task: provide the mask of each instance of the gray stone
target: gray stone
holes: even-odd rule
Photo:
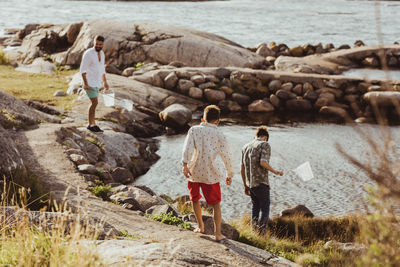
[[[25,65],[21,65],[15,69],[18,71],[21,71],[31,73],[35,73],[52,74],[54,73],[56,68],[54,64],[45,60],[42,58],[37,58],[31,63],[33,64]]]
[[[284,90],[279,90],[276,92],[276,96],[283,100],[287,100],[296,98],[296,95],[294,93]]]
[[[283,84],[282,84],[280,88],[280,89],[288,91],[291,91],[293,87],[293,83],[292,82],[288,82]]]
[[[164,83],[163,80],[158,73],[154,73],[152,76],[152,85],[156,86],[157,87],[164,87]]]
[[[207,82],[218,83],[219,81],[219,79],[215,76],[210,74],[206,74],[204,77]]]
[[[199,88],[195,87],[191,87],[189,90],[189,96],[196,99],[202,99],[203,95],[203,91]]]
[[[134,187],[138,188],[146,192],[152,196],[157,196],[157,195],[152,189],[145,185],[135,185]]]
[[[303,86],[301,84],[297,84],[297,85],[293,87],[292,92],[299,96],[303,94]]]
[[[180,79],[178,82],[178,86],[177,86],[179,91],[182,93],[186,94],[188,93],[190,88],[195,86],[195,85],[192,81],[183,79]]]
[[[65,151],[65,152],[68,156],[72,154],[76,154],[84,156],[85,155],[83,151],[79,149],[74,149],[72,148]]]
[[[136,68],[134,67],[129,67],[125,69],[124,69],[122,73],[123,76],[128,77],[133,75],[133,74],[136,70]]]
[[[156,216],[162,214],[169,214],[171,211],[173,216],[178,217],[180,216],[179,211],[172,207],[171,205],[166,204],[164,205],[157,205],[150,207],[152,208],[147,209],[145,213],[150,215],[154,215]]]
[[[164,80],[164,84],[165,88],[170,90],[176,87],[178,80],[179,80],[178,77],[175,72],[171,72],[170,74],[166,76]]]
[[[57,90],[53,95],[53,96],[58,97],[66,96],[67,94],[66,95],[65,91],[61,90]]]
[[[270,99],[271,104],[276,108],[279,108],[280,104],[280,100],[276,95],[272,94],[271,94],[269,99]]]
[[[72,162],[73,162],[77,165],[89,164],[87,163],[89,163],[87,159],[83,156],[78,154],[73,154],[69,155],[70,158]]]
[[[307,91],[304,95],[304,99],[307,99],[313,102],[317,100],[319,96],[319,94],[314,91]]]
[[[238,103],[238,104],[243,105],[247,105],[251,103],[251,98],[249,96],[238,93],[233,93],[232,95],[232,99]]]
[[[216,86],[217,85],[213,82],[208,82],[198,85],[199,88],[203,90],[206,89],[211,88],[215,88]]]
[[[264,43],[259,45],[256,51],[256,55],[257,54],[263,57],[273,56],[276,54],[273,51],[268,48],[267,44]]]
[[[340,107],[328,106],[324,106],[319,110],[319,114],[329,117],[337,117],[345,120],[350,117],[349,116],[346,110]]]
[[[280,89],[281,87],[281,81],[277,80],[272,80],[268,85],[269,90],[274,91],[274,92]]]
[[[215,72],[215,76],[219,79],[221,80],[225,78],[229,78],[231,73],[232,72],[228,69],[224,68],[218,68]]]
[[[141,211],[145,212],[145,211],[153,206],[163,204],[156,196],[152,196],[148,193],[141,189],[135,187],[131,187],[130,189],[129,187],[129,192],[132,193],[134,198],[138,203]]]
[[[79,171],[86,174],[97,174],[97,170],[94,165],[88,164],[81,164],[83,165],[79,165],[78,168]]]
[[[223,100],[225,100],[226,94],[225,96],[225,92],[217,90],[209,89],[205,89],[204,92],[204,94],[209,103],[217,103]]]
[[[206,80],[205,79],[203,75],[195,75],[193,76],[189,79],[197,85],[204,83],[205,83]]]
[[[118,168],[113,169],[111,173],[113,180],[118,183],[127,184],[133,182],[134,178],[132,174],[129,170],[126,169],[121,167],[116,167]]]
[[[248,111],[251,112],[270,112],[274,111],[275,108],[274,107],[272,104],[264,100],[255,100],[255,101],[251,103],[248,107]]]
[[[174,104],[169,106],[158,114],[161,120],[164,124],[173,128],[180,127],[182,127],[186,125],[191,121],[192,117],[192,113],[189,109],[184,106],[180,104]]]
[[[126,204],[130,204],[126,206],[124,207],[131,210],[140,210],[140,206],[138,202],[133,196],[133,194],[129,194],[129,192],[119,192],[110,196],[110,200],[121,205]]]

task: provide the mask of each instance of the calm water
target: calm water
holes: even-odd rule
[[[271,165],[275,168],[285,172],[285,176],[279,177],[270,174],[271,192],[271,210],[272,216],[278,214],[283,209],[299,204],[305,204],[316,216],[339,216],[347,213],[362,212],[365,196],[363,187],[373,184],[365,175],[346,161],[337,151],[334,144],[339,143],[352,155],[367,162],[371,154],[366,143],[355,130],[354,126],[349,126],[326,124],[301,124],[296,127],[283,126],[279,127],[269,127],[270,133],[270,142],[272,149]],[[166,136],[160,137],[161,146],[158,152],[161,158],[146,174],[138,179],[135,183],[148,185],[159,194],[164,193],[173,196],[188,194],[185,179],[181,172],[181,153],[185,135],[168,137]],[[250,212],[250,198],[244,195],[240,172],[240,159],[242,146],[253,138],[256,127],[231,125],[220,127],[228,139],[233,151],[235,167],[235,175],[231,186],[222,185],[222,198],[223,216],[227,219],[237,218],[244,214]],[[307,182],[301,181],[291,170],[306,161],[310,162],[315,178]],[[380,132],[377,126],[361,125],[361,129],[365,132],[376,137],[376,140],[380,140]],[[390,127],[395,139],[394,148],[400,156],[400,127]]]
[[[389,71],[370,69],[353,69],[343,72],[343,75],[353,77],[358,77],[370,79],[387,79],[400,81],[400,70],[387,70]]]
[[[326,43],[331,42],[336,45],[347,44],[352,45],[356,40],[361,39],[367,44],[377,44],[374,1],[318,0],[241,0],[206,2],[123,2],[44,0],[0,0],[0,31],[5,28],[22,27],[29,23],[47,23],[60,24],[100,18],[105,18],[114,20],[139,22],[148,21],[183,26],[218,34],[245,46],[253,46],[261,42],[282,42],[291,46],[309,43],[315,44],[319,42]],[[400,25],[398,15],[400,11],[400,3],[393,1],[381,1],[379,9],[381,16],[383,39],[385,44],[391,44],[395,41],[399,41]]]

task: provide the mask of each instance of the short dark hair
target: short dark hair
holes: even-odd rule
[[[261,126],[259,127],[258,127],[256,131],[256,135],[257,137],[261,137],[266,136],[269,140],[269,134],[268,130],[266,126]]]
[[[216,121],[220,119],[220,110],[218,106],[214,105],[208,105],[204,110],[204,120],[207,122],[212,122]]]
[[[100,35],[96,35],[94,39],[95,41],[99,41],[104,42],[105,38],[104,37]]]

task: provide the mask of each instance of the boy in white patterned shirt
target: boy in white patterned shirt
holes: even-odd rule
[[[183,172],[188,181],[188,188],[190,193],[190,197],[198,226],[194,231],[198,233],[204,233],[204,223],[202,219],[201,209],[199,201],[201,199],[200,188],[208,204],[212,206],[213,210],[215,240],[220,241],[225,238],[221,233],[221,223],[222,219],[220,206],[221,194],[219,181],[223,175],[216,164],[217,156],[220,156],[224,164],[226,171],[226,184],[230,186],[233,173],[232,156],[225,137],[217,128],[220,117],[220,109],[214,105],[210,105],[205,108],[201,125],[191,127],[188,132],[184,145],[182,158]]]

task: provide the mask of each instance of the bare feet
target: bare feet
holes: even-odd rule
[[[192,231],[195,233],[202,233],[203,235],[204,231],[204,226],[202,227],[197,227]]]
[[[215,235],[215,241],[219,242],[226,239],[227,238],[223,235],[221,234],[219,235]]]

